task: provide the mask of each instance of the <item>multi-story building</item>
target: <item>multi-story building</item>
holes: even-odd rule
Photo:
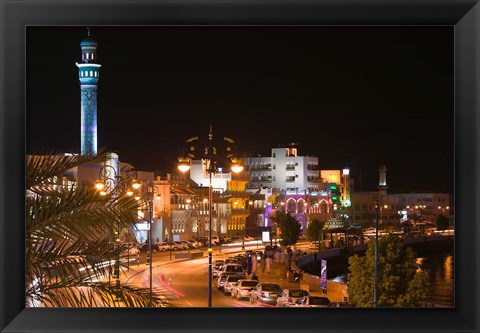
[[[297,149],[293,144],[283,148],[272,148],[270,157],[244,157],[245,170],[250,173],[250,181],[247,186],[247,191],[260,191],[271,204],[265,208],[263,226],[270,229],[275,228],[274,220],[275,212],[279,210],[288,212],[297,219],[301,225],[302,231],[306,230],[309,221],[315,219],[326,221],[334,216],[341,206],[350,206],[350,186],[349,169],[339,170],[319,170],[318,157],[304,156],[299,156]]]
[[[248,185],[248,189],[255,189],[268,188],[280,190],[293,190],[299,193],[314,193],[319,191],[320,187],[320,181],[318,169],[318,158],[309,156],[298,156],[298,151],[292,144],[287,147],[281,148],[272,148],[270,157],[247,157],[243,159],[246,169],[250,174],[250,181]]]

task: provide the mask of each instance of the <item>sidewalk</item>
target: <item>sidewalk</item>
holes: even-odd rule
[[[260,266],[256,273],[259,278],[259,281],[264,282],[270,282],[279,284],[283,289],[290,288],[300,288],[309,291],[311,295],[318,296],[327,296],[330,300],[332,302],[342,301],[342,292],[335,287],[335,282],[328,280],[327,287],[327,295],[323,295],[320,287],[320,283],[308,282],[303,276],[300,280],[300,282],[288,282],[287,277],[287,269],[285,264],[278,263],[276,262],[272,262],[271,268],[269,273],[261,270]]]

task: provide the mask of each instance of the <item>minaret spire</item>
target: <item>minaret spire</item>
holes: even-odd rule
[[[79,70],[79,78],[81,90],[81,155],[97,155],[97,86],[100,74],[99,69],[102,66],[96,62],[97,54],[97,43],[91,36],[91,27],[87,27],[87,36],[80,43],[82,55],[81,63],[75,63]]]

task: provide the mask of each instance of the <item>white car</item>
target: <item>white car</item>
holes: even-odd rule
[[[296,301],[305,296],[309,296],[309,292],[305,290],[297,288],[291,288],[289,289],[284,289],[281,295],[277,298],[277,302],[276,306],[279,307],[289,307],[294,306]]]
[[[223,265],[222,272],[230,272],[239,275],[245,274],[245,272],[243,266],[239,264],[230,264],[226,263]]]
[[[228,273],[222,272],[218,275],[217,286],[218,290],[224,291],[223,290],[223,286],[224,288],[225,281],[229,275],[236,275],[236,273],[232,272],[226,272]]]
[[[250,298],[250,294],[253,289],[255,288],[258,283],[258,281],[254,280],[245,279],[241,279],[235,284],[237,285],[232,286],[231,293],[232,298],[236,298],[238,300],[242,298]]]
[[[222,270],[224,264],[224,260],[218,259],[214,261],[212,269],[212,274],[214,278],[217,278]]]
[[[135,247],[130,247],[132,248],[128,249],[128,255],[132,256],[133,255],[137,255],[141,252],[140,251],[139,249]]]
[[[331,302],[327,297],[317,296],[304,296],[298,300],[294,303],[294,307],[321,307],[325,308],[328,307]]]
[[[154,244],[158,247],[159,251],[166,251],[170,250],[170,245],[168,243],[164,242],[161,242]]]
[[[212,246],[217,245],[221,244],[220,243],[220,240],[218,236],[212,236],[211,242],[212,244]],[[207,245],[208,247],[208,242]]]
[[[225,296],[228,295],[237,284],[239,280],[247,278],[246,277],[244,274],[240,276],[238,275],[228,275],[226,279],[223,288],[224,294]]]

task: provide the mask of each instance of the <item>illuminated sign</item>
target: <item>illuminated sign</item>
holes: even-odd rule
[[[270,232],[268,231],[263,231],[262,234],[262,242],[270,242]]]

